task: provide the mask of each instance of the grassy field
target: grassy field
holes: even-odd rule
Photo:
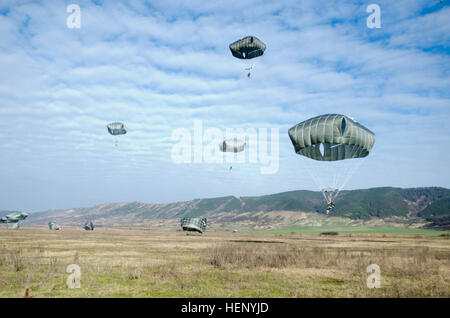
[[[379,226],[359,226],[354,228],[341,226],[322,226],[318,227],[310,226],[296,226],[286,227],[279,229],[267,230],[261,231],[261,233],[282,234],[319,234],[328,231],[336,231],[341,234],[387,234],[412,235],[437,236],[450,233],[449,231],[440,231],[417,228],[400,227],[391,225],[381,225]]]
[[[92,233],[79,228],[64,227],[61,231],[50,231],[44,227],[23,227],[19,231],[4,228],[0,229],[0,297],[23,297],[27,287],[30,297],[450,297],[450,239],[438,236],[360,233],[342,234],[335,236],[312,234],[273,233],[253,232],[249,233],[207,232],[203,235],[188,234],[179,231],[159,229],[137,229],[97,228]],[[379,264],[381,271],[381,288],[367,288],[366,281],[369,275],[365,270],[369,264]],[[66,281],[70,274],[65,271],[69,264],[78,264],[81,270],[81,288],[67,288]]]

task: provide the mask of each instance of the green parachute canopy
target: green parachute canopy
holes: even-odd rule
[[[19,222],[22,221],[28,217],[28,214],[24,212],[15,212],[8,214],[3,217],[0,218],[0,223],[4,223],[11,224],[11,228],[14,229],[19,229],[20,225]]]
[[[220,151],[225,152],[233,152],[235,153],[244,151],[246,145],[245,141],[239,139],[235,137],[236,138],[227,139],[220,143],[219,145]]]
[[[229,48],[233,56],[240,59],[251,59],[263,55],[266,48],[265,44],[255,36],[247,36],[230,44]]]
[[[199,218],[185,217],[181,219],[181,226],[184,231],[194,231],[202,233],[206,230],[207,220],[206,218]]]
[[[0,223],[17,223],[27,218],[28,216],[28,214],[24,212],[15,212],[8,214],[1,218],[0,219]]]
[[[60,225],[57,223],[53,221],[50,221],[48,224],[49,229],[52,230],[60,230]]]
[[[126,134],[128,129],[127,128],[124,123],[118,122],[114,122],[107,125],[107,129],[110,134],[115,136],[118,135]]]
[[[298,124],[289,129],[289,136],[294,146],[296,153],[315,160],[322,161],[334,161],[355,158],[361,158],[365,157],[370,153],[375,141],[375,134],[367,128],[347,116],[339,114],[325,114],[309,119]]]
[[[94,229],[94,225],[91,221],[87,221],[84,225],[83,227],[86,231],[87,230],[93,231]]]

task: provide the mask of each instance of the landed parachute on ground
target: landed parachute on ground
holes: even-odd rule
[[[114,122],[107,125],[107,129],[110,134],[114,136],[117,136],[126,134],[128,130],[124,123],[118,122]],[[118,142],[116,138],[115,145],[116,147]]]
[[[83,227],[85,230],[92,231],[94,230],[94,225],[91,221],[87,221],[84,225]]]
[[[230,44],[229,48],[233,56],[239,59],[246,59],[244,60],[252,59],[259,56],[263,55],[266,48],[265,44],[255,36],[247,36]],[[248,72],[253,68],[253,66],[249,66],[245,68]],[[250,77],[250,71],[247,76]]]
[[[185,217],[181,219],[181,226],[184,231],[195,231],[201,233],[203,233],[206,229],[207,223],[207,219],[205,218],[201,218]]]
[[[60,230],[60,225],[57,223],[53,221],[50,221],[48,224],[49,229],[52,230]]]
[[[375,134],[367,128],[357,122],[353,119],[347,116],[339,114],[328,114],[315,117],[302,122],[294,126],[289,129],[289,136],[295,149],[296,153],[310,159],[321,162],[329,162],[322,164],[317,164],[317,168],[308,169],[311,175],[318,186],[327,202],[327,215],[334,206],[334,201],[341,190],[351,176],[350,172],[354,173],[358,165],[353,165],[353,162],[345,167],[339,165],[339,162],[351,159],[364,158],[369,154],[375,142]],[[319,177],[316,173],[318,168],[319,172],[327,170],[324,178],[328,180],[320,182]],[[333,166],[334,161],[338,164]]]
[[[17,229],[20,227],[19,222],[25,220],[28,216],[28,214],[24,212],[15,212],[8,214],[1,218],[0,219],[0,223],[4,223],[11,224],[11,228],[13,229]]]

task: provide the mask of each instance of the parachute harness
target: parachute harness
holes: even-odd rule
[[[354,174],[358,171],[368,157],[351,159],[331,162],[323,161],[317,161],[305,158],[305,163],[308,173],[316,186],[318,190],[320,190],[327,204],[327,216],[334,207],[334,203],[339,194]]]

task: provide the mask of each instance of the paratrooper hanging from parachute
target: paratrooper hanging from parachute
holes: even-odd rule
[[[326,168],[335,163],[352,159],[364,158],[368,156],[375,142],[375,134],[371,131],[351,118],[347,116],[339,114],[328,114],[315,117],[302,122],[294,126],[289,129],[289,136],[294,147],[296,153],[305,157],[317,163],[321,162],[327,165],[318,165],[319,173]],[[351,176],[350,172],[354,173],[359,166],[351,162],[349,171],[333,166],[331,172],[327,172],[325,176],[326,181],[320,182],[318,176],[313,169],[308,169],[314,181],[325,198],[327,205],[326,215],[327,215],[333,210],[336,198]],[[344,173],[343,180],[339,179],[341,173]]]
[[[114,122],[109,124],[108,123],[107,128],[108,131],[111,135],[116,136],[123,135],[127,133],[128,130],[124,123],[118,122]],[[115,146],[117,147],[118,142],[117,137],[116,137],[115,142]]]
[[[266,50],[266,45],[260,40],[254,36],[247,36],[230,44],[229,48],[233,56],[239,59],[248,60],[258,57],[264,54],[265,48]],[[247,77],[250,77],[251,74],[250,71],[255,65],[250,65],[245,68],[246,71],[248,71]]]
[[[221,152],[226,152],[237,153],[241,152],[245,150],[246,142],[236,137],[233,138],[224,140],[219,144],[219,148]],[[232,170],[232,166],[230,166],[229,169],[230,173]]]

